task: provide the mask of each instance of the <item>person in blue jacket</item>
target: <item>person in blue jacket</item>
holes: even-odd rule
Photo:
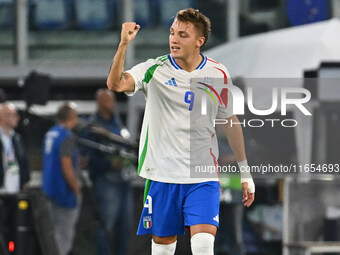
[[[77,123],[77,112],[75,103],[64,103],[59,108],[56,117],[58,123],[47,132],[44,139],[43,148],[43,170],[42,189],[49,201],[50,210],[55,234],[55,239],[60,253],[60,255],[67,255],[71,249],[75,232],[75,225],[78,219],[81,201],[81,193],[78,178],[78,152],[74,136],[71,130]]]

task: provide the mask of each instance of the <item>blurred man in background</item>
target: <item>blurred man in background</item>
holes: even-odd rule
[[[129,233],[131,229],[133,216],[132,207],[132,190],[129,181],[124,179],[122,175],[125,160],[118,153],[112,154],[95,149],[85,151],[88,158],[88,167],[90,171],[90,175],[93,185],[95,200],[99,210],[99,215],[101,223],[96,232],[96,249],[98,255],[103,255],[116,254],[123,255],[127,253]],[[121,121],[118,114],[115,110],[116,102],[115,95],[109,89],[99,89],[96,93],[97,110],[89,119],[90,125],[98,126],[103,128],[113,134],[120,135],[123,128]],[[97,142],[97,143],[110,145],[108,139],[104,138],[92,133],[85,134],[87,139]]]
[[[6,94],[4,90],[0,88],[0,103],[5,103],[7,98]]]
[[[28,182],[30,178],[30,174],[26,152],[20,135],[13,130],[18,126],[19,116],[16,109],[14,105],[10,103],[4,103],[0,105],[0,189],[5,192],[10,193],[16,193],[20,191],[25,187]]]
[[[75,232],[75,227],[79,214],[81,202],[81,192],[78,180],[78,151],[76,145],[75,138],[71,130],[76,125],[78,116],[77,115],[76,105],[73,103],[65,103],[58,109],[57,116],[58,123],[49,130],[45,136],[43,147],[43,171],[42,190],[50,201],[50,209],[54,230],[56,242],[61,255],[67,255],[71,249]]]

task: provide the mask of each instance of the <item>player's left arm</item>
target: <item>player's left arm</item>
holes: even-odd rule
[[[242,202],[243,202],[245,206],[249,207],[253,203],[255,196],[255,185],[249,171],[246,171],[248,166],[246,157],[243,132],[241,125],[231,125],[228,123],[239,123],[238,117],[235,115],[230,116],[232,117],[227,118],[228,124],[223,125],[229,144],[238,163],[240,169],[241,175],[241,181],[243,192],[243,198]]]

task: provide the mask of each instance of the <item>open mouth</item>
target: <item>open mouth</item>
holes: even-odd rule
[[[173,46],[170,48],[174,51],[177,51],[181,49],[179,48],[181,47]]]

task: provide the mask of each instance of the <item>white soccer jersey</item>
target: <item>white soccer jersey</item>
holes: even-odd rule
[[[144,92],[146,100],[145,110],[140,141],[138,174],[144,178],[167,183],[196,183],[208,181],[218,181],[218,173],[206,174],[201,174],[206,170],[217,165],[218,151],[217,140],[213,124],[215,118],[227,118],[232,116],[232,97],[228,87],[231,83],[229,73],[223,65],[203,55],[203,59],[200,65],[193,72],[188,72],[182,69],[169,54],[137,65],[127,72],[132,75],[135,82],[135,92],[126,94],[132,95],[139,90]]]

